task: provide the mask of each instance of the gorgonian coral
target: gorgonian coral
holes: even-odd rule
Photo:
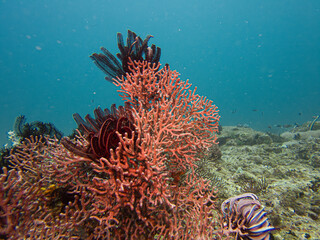
[[[126,74],[126,80],[122,79],[115,80],[115,85],[120,87],[120,95],[124,101],[130,104],[137,127],[142,129],[143,135],[151,140],[152,144],[160,150],[154,153],[158,155],[163,155],[168,159],[167,163],[176,171],[183,171],[195,167],[194,163],[199,160],[208,149],[215,143],[216,139],[215,133],[218,129],[219,116],[217,107],[209,100],[205,97],[199,96],[196,92],[196,88],[192,90],[189,81],[184,81],[179,78],[179,73],[170,69],[169,67],[165,67],[159,70],[160,65],[153,64],[145,62],[130,62],[131,74]]]
[[[213,239],[224,234],[241,238],[248,236],[252,239],[268,236],[263,233],[271,230],[257,200],[240,197],[225,202],[223,209],[225,223],[222,230],[217,230],[217,213],[215,213],[215,191],[207,180],[197,175],[195,163],[202,158],[210,146],[215,144],[219,118],[217,107],[205,97],[199,96],[188,81],[181,80],[178,73],[167,67],[159,68],[160,49],[153,46],[148,48],[149,35],[144,41],[129,30],[126,47],[123,42],[122,35],[118,35],[119,57],[121,63],[104,48],[104,54],[93,54],[92,57],[98,66],[107,74],[106,78],[121,88],[119,92],[125,103],[124,107],[117,108],[113,104],[110,110],[98,108],[94,111],[94,117],[88,115],[83,119],[77,114],[73,114],[79,128],[78,135],[73,139],[63,138],[60,143],[58,139],[42,138],[32,138],[24,142],[10,157],[13,169],[9,172],[5,169],[0,178],[0,190],[6,194],[0,194],[0,222],[6,225],[0,231],[0,235],[14,239],[180,239]],[[14,205],[8,207],[8,202]],[[256,228],[257,223],[261,230]]]
[[[131,85],[135,90],[122,88],[121,92],[134,95],[134,102],[126,101],[125,108],[116,109],[114,106],[103,114],[99,110],[95,110],[95,119],[87,115],[84,120],[76,114],[74,117],[86,139],[71,140],[63,139],[62,143],[73,153],[83,158],[69,159],[67,164],[62,161],[68,159],[64,156],[59,157],[59,151],[53,154],[63,166],[56,174],[61,179],[69,179],[69,182],[79,182],[74,175],[70,176],[70,169],[82,174],[83,165],[89,164],[94,174],[84,183],[95,195],[92,218],[97,220],[101,226],[108,230],[113,237],[120,239],[126,236],[133,239],[139,238],[139,234],[148,237],[157,235],[165,237],[194,236],[197,231],[189,231],[184,227],[187,223],[189,229],[201,229],[204,235],[212,235],[214,226],[211,211],[214,206],[214,192],[207,181],[197,176],[193,170],[193,163],[215,140],[213,133],[216,129],[218,118],[216,107],[193,92],[180,95],[191,86],[177,78],[178,74],[166,68],[160,71],[149,63],[145,62],[130,62],[131,74],[127,74],[127,81],[120,81]],[[107,148],[110,154],[97,154]],[[128,120],[127,125],[121,126],[124,117]],[[110,136],[114,135],[114,144],[109,143]],[[186,220],[187,213],[192,214],[192,218]],[[139,92],[140,85],[145,85],[145,89]],[[165,99],[154,95],[155,92],[161,94]],[[203,225],[196,222],[202,218]],[[114,116],[119,120],[114,122]],[[182,106],[183,110],[179,111]]]
[[[56,176],[59,156],[55,157],[52,154],[59,151],[59,155],[66,157],[68,153],[60,143],[56,140],[49,140],[46,138],[30,137],[17,146],[10,156],[10,160],[13,169],[9,172],[5,169],[0,178],[0,236],[6,239],[69,239],[76,231],[85,231],[84,222],[86,222],[91,214],[89,206],[92,204],[92,194],[86,190],[83,186],[79,185],[75,188],[71,183],[66,182]]]

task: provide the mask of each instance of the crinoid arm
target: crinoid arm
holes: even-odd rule
[[[102,47],[101,50],[104,53],[94,53],[89,57],[92,59],[99,69],[101,69],[106,75],[105,79],[111,82],[114,82],[114,79],[126,77],[126,73],[131,73],[129,66],[129,62],[140,61],[146,61],[152,63],[158,64],[160,60],[161,54],[161,49],[153,44],[148,48],[148,43],[152,35],[148,35],[144,40],[132,31],[128,30],[128,33],[126,41],[126,46],[122,34],[120,33],[117,34],[117,41],[118,47],[120,52],[116,54],[117,58],[109,52],[106,48]]]
[[[125,73],[122,68],[121,64],[108,50],[103,47],[101,49],[104,54],[100,53],[101,54],[93,53],[90,57],[94,62],[98,68],[102,70],[106,75],[105,79],[112,82],[114,78],[120,77],[125,74]]]

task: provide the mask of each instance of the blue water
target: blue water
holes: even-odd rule
[[[117,88],[104,80],[104,74],[92,63],[89,56],[103,45],[113,53],[118,52],[116,41],[116,33],[121,32],[126,35],[128,29],[133,30],[143,38],[149,33],[155,37],[149,41],[162,48],[161,62],[170,64],[171,68],[179,71],[184,79],[189,78],[200,94],[212,99],[220,110],[222,125],[247,124],[253,128],[263,130],[275,124],[285,124],[304,123],[320,113],[320,0],[298,0],[213,0],[193,1],[189,0],[133,1],[80,0],[76,1],[64,0],[26,0],[22,1],[2,0],[0,4],[0,95],[0,145],[4,144],[17,116],[24,113],[29,121],[37,120],[54,123],[58,129],[68,135],[76,125],[71,117],[74,112],[84,115],[93,111],[96,106],[109,107],[112,103],[121,104],[121,100],[116,92]]]

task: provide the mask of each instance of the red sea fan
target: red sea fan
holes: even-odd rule
[[[120,78],[114,79],[115,85],[120,86],[121,97],[125,100],[125,106],[117,108],[113,104],[110,110],[98,108],[94,111],[94,117],[88,115],[83,119],[77,114],[73,114],[81,133],[74,139],[63,138],[60,143],[57,139],[45,139],[46,141],[33,141],[23,146],[11,158],[16,170],[22,172],[23,181],[32,189],[37,189],[30,196],[30,205],[34,208],[29,217],[23,219],[24,225],[14,226],[16,230],[20,228],[21,236],[32,233],[32,239],[106,239],[179,239],[183,240],[194,239],[212,239],[216,236],[215,205],[215,191],[206,180],[198,176],[194,170],[196,163],[216,140],[215,133],[218,129],[219,116],[217,108],[212,101],[195,93],[196,89],[192,90],[190,82],[181,80],[178,73],[167,67],[159,70],[160,64],[156,64],[160,55],[160,51],[147,48],[148,37],[143,43],[138,38],[133,40],[134,35],[129,35],[129,47],[120,53],[147,57],[134,62],[128,57],[128,73]],[[0,222],[7,221],[0,215]],[[120,38],[120,47],[124,46]]]
[[[91,215],[90,208],[92,201],[92,194],[79,184],[72,188],[75,182],[67,181],[56,175],[58,169],[62,167],[58,165],[58,152],[65,159],[68,153],[63,146],[58,143],[58,140],[49,140],[46,138],[31,137],[15,147],[11,152],[9,159],[12,169],[9,171],[4,167],[4,173],[0,175],[0,238],[11,239],[89,239],[87,238],[74,238],[75,232],[79,232],[79,237],[87,228],[87,221]],[[79,177],[75,168],[68,175],[75,174]],[[91,228],[86,232],[90,234]]]
[[[160,49],[154,46],[148,47],[149,35],[144,41],[129,31],[126,47],[122,39],[122,35],[118,35],[118,44],[121,53],[117,55],[122,62],[122,67],[110,53],[105,50],[105,56],[96,54],[92,56],[98,66],[107,73],[107,78],[120,88],[120,95],[125,102],[125,106],[117,108],[113,104],[110,109],[97,108],[94,112],[94,118],[89,115],[82,119],[79,114],[74,114],[80,133],[74,140],[67,139],[33,138],[27,140],[15,148],[10,157],[13,169],[0,175],[0,238],[19,239],[136,239],[143,240],[152,239],[207,240],[222,236],[256,240],[269,239],[269,232],[273,230],[257,197],[253,194],[247,194],[228,199],[222,204],[223,220],[221,229],[217,230],[215,200],[215,191],[208,181],[197,175],[195,162],[202,158],[210,146],[216,143],[219,118],[217,107],[205,97],[199,96],[188,81],[181,80],[178,73],[167,67],[159,68]]]
[[[70,182],[77,182],[76,176],[63,176],[67,174],[72,174],[86,169],[92,174],[85,184],[86,188],[95,196],[92,206],[93,212],[91,219],[96,219],[100,227],[106,229],[114,239],[151,239],[156,236],[165,239],[195,239],[200,236],[205,240],[214,234],[214,220],[212,214],[214,207],[214,192],[207,181],[197,176],[193,170],[194,164],[214,142],[216,138],[213,133],[216,132],[219,118],[217,108],[212,102],[190,90],[191,84],[178,79],[178,73],[166,68],[158,71],[159,67],[146,62],[131,62],[131,74],[127,74],[127,80],[122,82],[120,93],[128,97],[124,108],[118,109],[114,107],[102,114],[100,109],[95,111],[95,119],[87,115],[84,120],[77,115],[74,116],[80,128],[86,137],[86,141],[62,139],[62,143],[72,152],[81,157],[70,155],[71,159],[61,156],[61,163],[64,167],[60,169],[58,175],[63,179],[74,179]],[[107,135],[116,134],[114,145],[109,144]],[[101,156],[98,151],[106,149],[110,149],[108,155]],[[122,117],[126,117],[128,124],[120,128]],[[95,149],[101,140],[103,148]],[[105,123],[113,128],[104,128]],[[60,153],[52,153],[57,158]],[[129,128],[133,133],[129,136]],[[115,125],[114,117],[118,119]],[[126,130],[121,134],[121,128]]]
[[[222,213],[224,214],[221,234],[228,236],[235,236],[235,239],[252,240],[270,240],[270,232],[277,229],[270,225],[266,216],[267,213],[264,210],[256,195],[252,193],[246,193],[228,199],[223,202],[221,206]]]
[[[200,159],[203,155],[212,145],[216,143],[216,137],[215,133],[218,129],[219,116],[217,106],[210,100],[205,97],[199,96],[196,92],[196,88],[192,89],[190,83],[179,78],[179,73],[170,69],[169,67],[165,67],[159,70],[161,64],[152,64],[145,61],[140,63],[136,61],[128,63],[132,73],[126,75],[126,79],[124,82],[124,78],[115,80],[115,85],[120,87],[120,95],[124,101],[130,104],[135,121],[136,127],[141,129],[143,136],[150,139],[151,143],[156,149],[154,158],[165,157],[170,171],[183,171],[195,167],[194,163]]]

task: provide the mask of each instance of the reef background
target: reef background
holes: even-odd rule
[[[94,66],[88,56],[94,52],[98,51],[100,46],[110,46],[110,51],[116,53],[116,32],[126,32],[128,28],[137,32],[143,37],[152,33],[155,37],[150,42],[162,46],[162,63],[167,62],[181,73],[183,79],[190,78],[194,86],[198,86],[199,93],[211,99],[219,106],[222,125],[248,125],[256,129],[276,132],[280,129],[273,125],[301,123],[312,120],[313,115],[319,115],[320,100],[319,96],[320,42],[320,2],[316,0],[305,2],[294,0],[281,1],[271,0],[228,1],[209,0],[197,2],[177,0],[173,1],[139,1],[134,4],[130,1],[46,1],[0,1],[0,29],[3,34],[0,40],[0,113],[0,145],[7,143],[7,133],[12,127],[15,118],[23,113],[29,121],[53,122],[58,129],[68,135],[76,125],[72,118],[72,113],[77,112],[82,115],[92,111],[97,106],[107,107],[112,103],[121,103],[114,86],[102,80],[104,75]]]
[[[268,216],[272,225],[280,229],[272,233],[274,238],[278,240],[309,239],[320,239],[320,133],[320,123],[316,122],[312,131],[308,130],[311,122],[306,122],[299,127],[283,133],[279,136],[274,134],[256,131],[248,127],[236,126],[224,126],[219,136],[221,155],[217,153],[217,149],[211,149],[213,154],[200,164],[199,171],[208,178],[212,180],[212,184],[218,187],[220,200],[234,195],[249,192],[255,193],[270,214]]]

